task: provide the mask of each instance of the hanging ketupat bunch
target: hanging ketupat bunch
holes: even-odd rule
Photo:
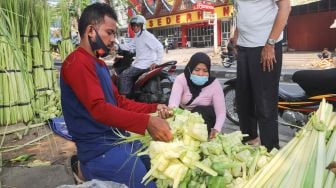
[[[18,14],[20,7],[16,1],[12,0],[0,1],[0,53],[0,118],[0,125],[10,125],[19,122],[25,122],[30,121],[33,117],[32,102],[31,100],[33,97],[29,91],[32,86],[28,85],[32,83],[24,61],[24,55],[20,48],[21,46],[19,22],[19,16]]]
[[[1,50],[0,63],[0,125],[9,125],[21,122],[27,123],[34,122],[41,122],[61,114],[59,99],[60,98],[53,61],[52,61],[49,50],[49,21],[47,1],[39,0],[21,0],[19,1],[11,0],[0,1],[0,20],[1,24],[0,35],[0,52]]]
[[[48,90],[48,81],[45,72],[44,68],[43,55],[41,45],[41,41],[39,35],[38,36],[39,23],[37,22],[39,14],[37,14],[41,11],[44,11],[39,6],[41,5],[32,5],[33,9],[31,16],[31,17],[35,20],[31,22],[31,38],[30,36],[32,50],[33,66],[32,65],[33,74],[35,98],[34,103],[34,110],[36,114],[39,114],[39,112],[47,103],[47,98],[45,94],[46,90]]]
[[[148,154],[151,159],[151,168],[143,179],[143,184],[151,180],[155,180],[158,187],[162,188],[173,187],[188,187],[192,188],[203,187],[215,188],[228,187],[233,187],[247,180],[251,177],[270,160],[272,154],[268,153],[264,147],[254,147],[242,144],[243,135],[239,131],[228,134],[220,134],[214,139],[208,142],[208,135],[207,128],[201,116],[197,113],[192,113],[186,110],[174,109],[174,117],[168,119],[171,130],[174,136],[174,140],[168,143],[156,141],[152,141],[149,135],[142,136],[132,133],[130,137],[125,137],[120,135],[124,140],[118,143],[131,142],[137,140],[141,141],[144,146],[142,151],[135,153],[138,155]]]
[[[42,69],[45,80],[43,81],[44,87],[42,88],[36,88],[36,106],[35,110],[37,117],[36,121],[44,121],[57,116],[61,115],[60,94],[59,87],[57,81],[56,75],[57,71],[54,67],[54,64],[50,50],[50,44],[49,40],[50,34],[50,22],[49,7],[46,0],[35,0],[34,16],[37,23],[38,28],[37,32],[40,43],[41,54],[42,60],[42,67],[37,66],[36,69]]]
[[[62,61],[72,52],[74,48],[72,42],[71,30],[71,26],[70,7],[71,1],[65,0],[61,0],[59,3],[61,14],[61,30],[62,40],[60,46],[60,52]]]

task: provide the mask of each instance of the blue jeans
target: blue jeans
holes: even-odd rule
[[[109,151],[108,151],[100,156],[85,163],[80,163],[81,170],[86,180],[98,179],[104,181],[111,181],[124,184],[131,188],[140,188],[144,187],[151,188],[155,188],[156,186],[154,182],[152,181],[145,186],[145,185],[141,183],[142,179],[147,172],[144,162],[149,164],[149,156],[139,158],[133,154],[136,150],[137,147],[130,144],[121,144],[111,148]]]

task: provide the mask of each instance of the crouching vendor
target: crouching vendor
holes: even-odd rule
[[[163,141],[167,142],[173,139],[168,123],[163,119],[169,116],[169,110],[167,106],[162,104],[149,104],[139,103],[122,97],[111,81],[109,72],[106,65],[99,57],[103,57],[107,55],[114,45],[116,32],[117,17],[115,11],[108,4],[96,3],[85,8],[79,20],[78,27],[81,39],[79,47],[66,58],[62,65],[60,82],[61,86],[61,95],[62,107],[64,118],[70,134],[77,147],[77,156],[80,162],[78,166],[85,180],[99,179],[98,180],[118,182],[126,185],[129,187],[145,187],[144,185],[140,183],[143,177],[147,172],[145,163],[134,155],[134,149],[131,144],[115,144],[118,138],[115,133],[116,131],[126,134],[126,131],[142,134],[147,130],[154,140]],[[159,110],[159,117],[147,115]],[[150,182],[146,187],[156,187],[154,182]]]

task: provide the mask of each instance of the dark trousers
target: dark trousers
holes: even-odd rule
[[[263,145],[269,150],[273,148],[279,148],[278,124],[277,120],[278,116],[278,110],[277,106],[278,100],[279,81],[281,72],[282,62],[282,44],[280,42],[275,45],[275,54],[277,62],[274,65],[272,72],[264,71],[261,63],[260,63],[262,47],[251,48],[239,47],[237,63],[237,85],[236,90],[237,108],[240,128],[243,134],[247,134],[250,135],[243,140],[246,141],[256,138],[258,135],[257,126],[259,126],[259,130],[261,143]]]
[[[211,128],[213,128],[216,122],[216,115],[213,106],[197,106],[190,112],[197,112],[202,116],[204,120],[206,125],[207,125],[208,134],[210,134]]]
[[[121,95],[125,95],[127,96],[131,94],[132,89],[135,82],[134,82],[136,78],[146,71],[146,69],[141,69],[131,66],[130,67],[126,69],[119,74],[119,92]]]

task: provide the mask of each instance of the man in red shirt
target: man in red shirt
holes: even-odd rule
[[[108,4],[96,3],[85,8],[79,20],[78,28],[81,39],[79,47],[66,58],[62,66],[60,79],[62,108],[64,116],[69,132],[77,146],[77,151],[81,172],[86,180],[97,179],[107,181],[112,181],[125,184],[130,187],[144,187],[144,185],[140,183],[143,177],[147,172],[143,161],[134,156],[134,146],[131,144],[114,144],[119,139],[115,132],[120,132],[127,135],[127,131],[142,134],[147,130],[154,140],[167,142],[173,139],[168,123],[161,118],[166,118],[170,115],[168,107],[162,104],[148,104],[140,103],[127,99],[119,94],[118,90],[112,83],[109,72],[106,65],[99,57],[105,57],[113,47],[115,41],[117,17],[115,11]],[[147,113],[152,113],[158,111],[160,117],[151,116]],[[151,182],[146,187],[155,187],[155,183]]]

